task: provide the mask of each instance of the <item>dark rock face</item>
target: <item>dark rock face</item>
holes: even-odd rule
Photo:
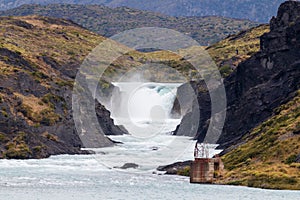
[[[199,132],[199,128],[205,126],[207,119],[209,119],[211,115],[211,102],[209,94],[207,91],[207,87],[204,81],[194,82],[194,81],[183,85],[179,87],[177,94],[178,104],[180,105],[175,105],[173,108],[179,107],[183,116],[183,118],[180,124],[173,133],[173,135],[195,137],[198,132]],[[203,91],[198,93],[195,94],[195,91]]]
[[[127,130],[122,126],[118,126],[114,125],[114,121],[112,120],[110,116],[111,114],[104,106],[97,102],[96,103],[96,113],[98,120],[99,123],[105,135],[119,135],[128,134]]]
[[[183,162],[178,162],[168,165],[164,166],[160,166],[156,169],[159,171],[164,171],[167,173],[165,174],[174,175],[178,174],[179,171],[191,166],[192,162],[193,161],[185,161]]]
[[[68,86],[59,87],[55,86],[51,89],[45,88],[26,73],[16,73],[16,78],[13,77],[1,82],[0,93],[5,94],[5,97],[1,97],[0,108],[0,136],[6,137],[0,141],[0,157],[21,159],[28,158],[43,158],[59,154],[84,154],[92,152],[80,150],[81,147],[85,147],[79,135],[78,131],[75,127],[72,111],[72,87]],[[55,114],[59,116],[59,120],[54,123],[45,119],[40,121],[37,125],[33,125],[28,122],[28,112],[22,106],[22,99],[15,97],[14,93],[18,93],[27,96],[33,95],[38,98],[42,99],[49,94],[50,98],[48,103],[53,106]],[[99,124],[104,134],[109,135],[116,135],[127,134],[126,129],[114,125],[113,121],[110,117],[110,112],[102,105],[96,102],[95,108],[90,108],[95,110]],[[10,144],[15,145],[12,149],[16,150],[21,143],[27,150],[19,153],[7,153]],[[102,145],[112,146],[114,142],[106,138],[106,143]],[[5,149],[5,156],[1,149]],[[15,113],[19,113],[17,117]],[[98,147],[94,145],[93,147]]]
[[[261,37],[261,51],[249,59],[239,65],[235,71],[230,76],[224,80],[227,98],[227,111],[225,124],[221,135],[218,141],[220,148],[225,148],[237,143],[242,136],[271,116],[274,109],[292,99],[295,93],[299,89],[300,83],[300,14],[300,2],[290,1],[282,4],[279,9],[277,17],[271,20],[271,31]],[[207,129],[210,116],[202,114],[199,126],[197,139],[202,142]],[[207,93],[198,91],[198,101],[202,102],[206,99]],[[186,123],[184,117],[181,125]],[[203,121],[208,122],[203,125]]]
[[[223,132],[219,140],[222,147],[227,147],[235,142],[253,128],[271,116],[274,109],[290,100],[294,97],[294,92],[298,90],[300,85],[300,42],[299,38],[300,32],[300,21],[298,18],[300,14],[300,2],[286,2],[280,6],[277,17],[271,20],[271,31],[261,37],[261,51],[245,62],[240,64],[237,69],[229,78],[225,80],[225,85],[228,99],[227,116]]]

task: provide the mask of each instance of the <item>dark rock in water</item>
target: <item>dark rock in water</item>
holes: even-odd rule
[[[150,148],[154,151],[157,151],[159,148],[155,146],[154,146]]]
[[[176,129],[173,133],[173,135],[182,136],[187,136],[194,137],[197,135],[199,127],[203,127],[208,119],[210,118],[211,114],[211,102],[207,87],[204,81],[199,81],[197,82],[193,81],[180,86],[177,92],[177,98],[180,103],[179,107],[181,108],[181,113],[185,114],[182,119],[180,125],[178,125]],[[199,91],[203,91],[195,95],[195,91]],[[197,98],[202,100],[198,102]]]
[[[226,148],[232,145],[241,143],[240,139],[252,129],[267,119],[272,116],[274,109],[287,102],[293,98],[300,85],[300,17],[300,2],[294,1],[287,1],[280,6],[277,17],[271,20],[271,32],[264,34],[261,38],[261,50],[249,59],[241,63],[233,73],[228,77],[224,81],[227,98],[227,110],[225,124],[218,142],[220,144],[219,148]],[[206,135],[209,123],[211,118],[209,114],[204,114],[209,112],[209,105],[204,105],[202,109],[200,123],[199,121],[196,139],[202,142]],[[208,92],[196,90],[198,97],[199,105],[209,97]],[[190,118],[188,113],[183,119],[180,126],[190,123]],[[189,130],[188,126],[181,131],[179,127],[173,134],[179,135]]]
[[[160,166],[156,169],[159,171],[164,171],[167,173],[165,174],[173,175],[177,175],[180,170],[184,170],[186,167],[190,167],[192,163],[192,161],[186,161],[182,162],[178,162],[168,165],[164,166]]]
[[[134,168],[135,169],[139,167],[137,164],[133,163],[126,163],[121,167],[119,168],[121,169],[125,169]]]
[[[115,144],[125,144],[122,142],[113,140],[110,138],[108,138],[109,140]]]
[[[112,118],[110,117],[111,113],[102,105],[98,102],[95,102],[96,106],[96,114],[98,118],[98,121],[105,135],[119,135],[128,134],[127,130],[123,127],[121,127],[114,125],[114,122]]]
[[[195,82],[190,82],[192,83],[186,83],[182,85],[177,89],[177,93],[175,101],[171,111],[171,115],[175,118],[175,117],[184,115],[189,112],[191,112],[193,103],[196,98],[196,96],[194,90],[196,86]]]

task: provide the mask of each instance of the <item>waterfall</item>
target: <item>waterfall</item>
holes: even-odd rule
[[[112,117],[117,125],[123,125],[128,130],[130,134],[137,136],[146,137],[160,133],[167,133],[173,131],[179,123],[181,119],[172,119],[171,115],[171,111],[176,97],[177,89],[182,83],[166,83],[144,82],[113,82],[112,84],[117,87],[113,93],[111,101],[111,109]]]

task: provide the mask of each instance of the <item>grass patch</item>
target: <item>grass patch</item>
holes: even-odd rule
[[[10,159],[26,159],[31,157],[32,155],[32,153],[29,147],[26,143],[26,140],[27,134],[23,132],[20,132],[16,134],[18,135],[14,137],[12,141],[8,142],[5,146],[6,150],[4,153],[4,157]]]
[[[63,100],[64,99],[60,97],[55,95],[49,94],[45,95],[41,100],[39,98],[32,96],[24,96],[20,94],[14,94],[17,96],[21,98],[22,99],[22,103],[19,108],[18,111],[22,113],[27,118],[33,122],[42,124],[47,126],[51,126],[60,121],[61,120],[61,116],[54,111],[55,105],[51,102],[59,102]]]

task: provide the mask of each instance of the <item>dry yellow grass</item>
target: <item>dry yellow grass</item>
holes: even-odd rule
[[[49,105],[45,104],[38,98],[32,95],[27,96],[21,95],[23,94],[17,93],[15,91],[14,95],[21,99],[22,99],[22,104],[24,104],[26,106],[30,107],[33,113],[39,113],[44,110],[49,109],[50,109]]]

